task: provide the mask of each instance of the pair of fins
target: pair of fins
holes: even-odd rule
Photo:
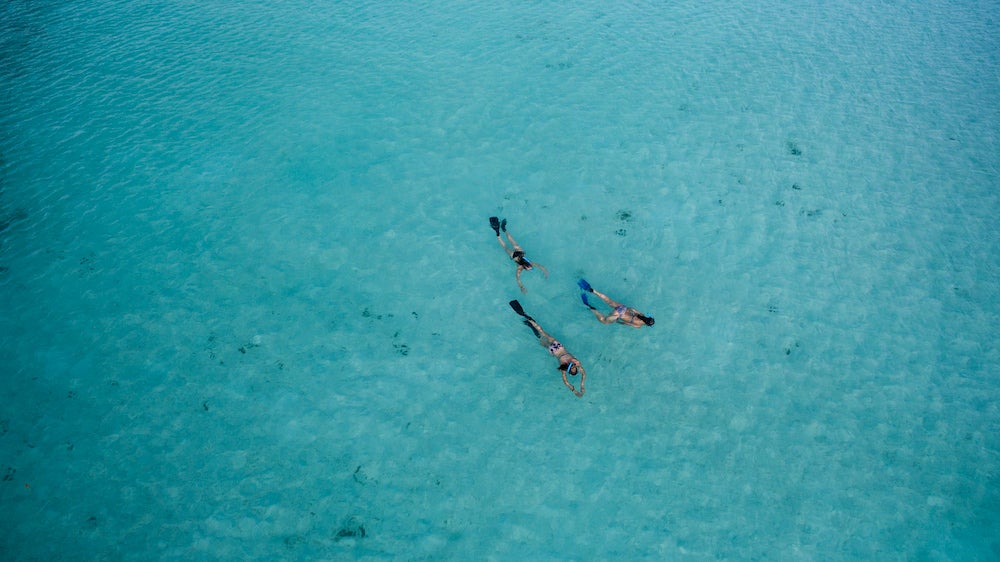
[[[587,293],[592,293],[593,291],[592,287],[586,280],[581,278],[578,282],[578,286],[579,286],[581,290],[581,294],[580,294],[582,302],[590,309],[594,309],[594,307],[590,304],[588,300]]]
[[[501,229],[506,233],[506,226],[507,222],[505,218],[501,221],[496,217],[489,217],[490,224],[496,233],[499,238]]]

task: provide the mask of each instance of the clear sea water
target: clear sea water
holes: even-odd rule
[[[16,560],[996,560],[1000,553],[1000,5],[997,1],[651,2],[318,1],[8,0],[0,10],[0,558]],[[587,394],[579,400],[563,387],[553,361],[506,304],[513,298],[582,360],[588,371]],[[579,300],[576,281],[582,275],[595,287],[656,317],[654,328],[599,325]],[[511,232],[551,274],[525,273],[523,295],[486,219],[506,216]]]

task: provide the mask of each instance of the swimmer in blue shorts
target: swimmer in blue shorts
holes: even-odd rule
[[[537,266],[543,273],[546,278],[549,274],[546,268],[537,262],[531,262],[525,257],[525,253],[519,244],[515,241],[506,228],[507,221],[504,218],[501,222],[497,217],[490,217],[490,224],[496,233],[498,241],[505,251],[517,265],[516,276],[517,283],[522,293],[527,293],[527,290],[521,281],[521,275],[523,271],[532,269]],[[511,245],[509,249],[500,233],[502,229]]]

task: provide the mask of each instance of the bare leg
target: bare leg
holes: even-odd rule
[[[503,248],[505,252],[509,255],[511,255],[511,252],[503,240],[500,236],[496,236],[499,243]]]
[[[607,315],[602,315],[599,311],[595,309],[591,309],[595,316],[601,323],[605,324],[609,324],[613,323],[618,320],[619,316],[615,311]]]
[[[511,235],[508,231],[504,231],[508,239],[515,250],[523,250]]]
[[[606,295],[596,290],[592,290],[591,292],[596,295],[600,298],[607,304],[613,308],[621,306],[621,304],[613,300]]]
[[[524,321],[533,331],[538,338],[541,345],[546,347],[556,340],[547,334],[544,330],[534,319],[529,318]]]

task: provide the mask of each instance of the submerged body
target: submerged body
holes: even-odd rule
[[[491,227],[495,230],[498,241],[513,262],[517,263],[516,280],[518,285],[522,293],[528,293],[521,280],[522,271],[534,269],[537,265],[547,279],[549,274],[546,268],[539,263],[529,261],[525,256],[525,252],[506,229],[506,219],[500,220],[496,217],[490,217],[490,221]],[[506,236],[510,246],[509,248],[501,235],[501,229]]]
[[[531,317],[525,314],[520,304],[516,299],[508,303],[516,312],[525,318],[524,323],[530,327],[537,338],[540,344],[548,349],[549,353],[559,361],[558,369],[561,373],[564,385],[568,388],[578,397],[582,397],[585,392],[585,383],[586,373],[584,368],[578,359],[567,351],[561,343],[550,335]],[[569,382],[568,376],[576,376],[580,375],[580,387],[578,392],[573,384]]]
[[[655,321],[651,316],[647,316],[638,310],[615,301],[606,295],[592,288],[586,280],[580,279],[578,284],[585,293],[581,294],[581,298],[585,305],[588,306],[597,319],[604,324],[619,323],[636,328],[640,328],[644,326],[653,326]],[[586,293],[594,294],[612,308],[612,312],[603,314],[590,304],[587,298]]]

